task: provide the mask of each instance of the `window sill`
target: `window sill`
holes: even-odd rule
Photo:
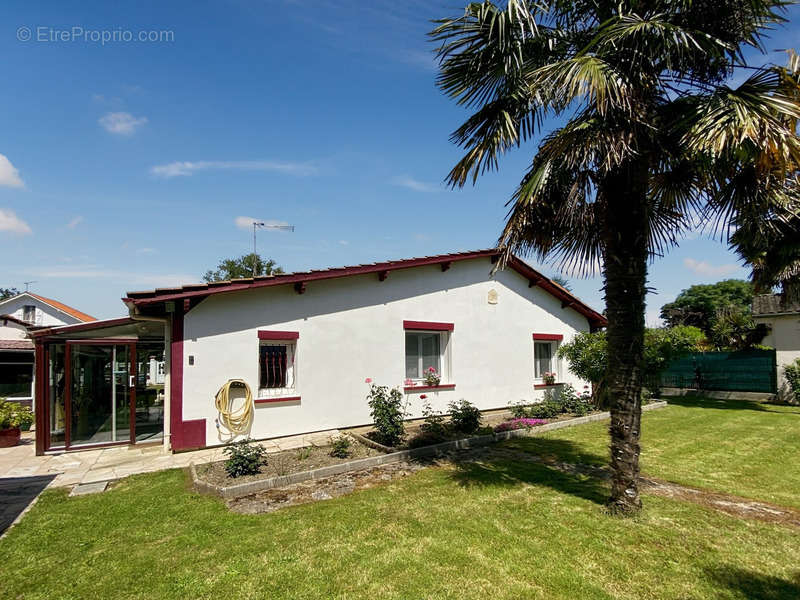
[[[542,389],[556,387],[564,385],[564,383],[562,382],[555,382],[557,383],[549,384],[542,383],[536,384],[534,384],[534,389]]]
[[[255,405],[275,403],[290,402],[300,402],[302,396],[278,396],[274,397],[257,398],[253,401]]]
[[[405,392],[420,392],[431,391],[450,390],[455,389],[455,384],[440,384],[436,386],[423,385],[407,386],[403,388]]]

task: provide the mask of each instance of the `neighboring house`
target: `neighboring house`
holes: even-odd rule
[[[15,296],[0,301],[0,396],[24,403],[31,403],[33,398],[34,374],[34,346],[29,337],[29,332],[37,327],[67,325],[95,320],[94,318],[62,303],[30,292],[24,292]]]
[[[781,295],[775,294],[754,296],[752,307],[752,316],[756,323],[763,323],[769,326],[771,330],[761,343],[776,349],[776,356],[778,391],[780,397],[788,392],[788,387],[782,368],[800,358],[800,302],[790,303],[786,302]]]
[[[410,418],[421,416],[423,393],[437,410],[446,411],[448,402],[464,398],[483,410],[506,407],[510,401],[536,402],[544,394],[543,372],[556,372],[558,384],[571,383],[579,392],[585,384],[556,359],[556,348],[579,333],[606,326],[605,317],[520,260],[512,257],[505,269],[489,275],[500,253],[487,250],[128,293],[124,301],[131,317],[34,332],[39,373],[49,373],[37,390],[37,451],[160,440],[172,451],[216,445],[229,440],[215,408],[215,394],[230,378],[246,380],[256,400],[250,436],[261,439],[367,424],[371,420],[367,404],[368,378],[378,385],[399,386],[405,394]],[[442,376],[437,387],[425,386],[424,371],[432,365]]]

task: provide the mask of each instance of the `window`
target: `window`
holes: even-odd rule
[[[542,379],[545,372],[556,372],[554,359],[555,351],[554,346],[557,342],[549,341],[542,342],[534,341],[534,367],[536,379]]]
[[[33,305],[23,305],[23,320],[29,323],[35,323],[36,311],[36,307]]]
[[[283,390],[295,388],[295,367],[296,343],[299,336],[299,332],[277,331],[259,331],[259,368],[258,372],[259,380],[259,396],[279,393]]]
[[[424,378],[424,372],[432,366],[441,377],[442,370],[441,349],[443,345],[441,338],[443,334],[436,332],[407,331],[405,335],[405,378],[415,380],[420,380]]]

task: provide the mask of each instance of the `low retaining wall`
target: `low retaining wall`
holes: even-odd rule
[[[347,462],[332,466],[223,487],[213,485],[199,478],[194,463],[189,464],[195,490],[216,494],[226,499],[242,497],[273,488],[279,488],[309,480],[320,479],[352,471],[362,470],[396,462],[441,455],[450,451],[477,448],[512,438],[534,436],[540,433],[607,419],[611,416],[609,411],[550,423],[532,428],[509,431],[444,442],[437,444],[413,449],[396,451],[387,454]],[[644,412],[668,406],[666,401],[657,401],[641,407]],[[372,447],[382,446],[370,440]]]

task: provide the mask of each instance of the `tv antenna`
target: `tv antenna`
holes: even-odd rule
[[[293,232],[296,228],[292,225],[270,224],[260,221],[253,221],[253,275],[255,278],[258,258],[256,243],[256,233],[259,228],[272,230],[287,231]]]
[[[32,284],[37,283],[37,281],[27,281],[23,282],[25,286],[25,292],[28,292],[29,290],[29,286]]]

